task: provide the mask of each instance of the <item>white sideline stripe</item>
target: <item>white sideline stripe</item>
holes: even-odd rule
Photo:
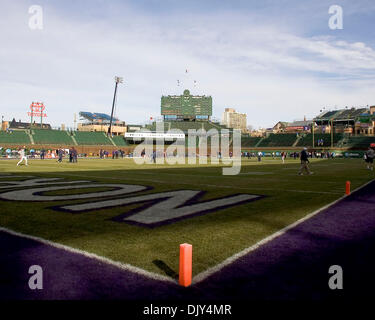
[[[302,218],[287,226],[273,234],[265,238],[253,245],[233,255],[217,265],[206,270],[196,275],[192,280],[192,284],[196,284],[203,281],[210,276],[236,261],[238,259],[244,256],[253,251],[261,246],[282,235],[289,230],[293,228],[316,215],[322,211],[332,206],[347,197],[349,195],[345,195],[331,203],[326,205]],[[363,188],[375,180],[375,178],[361,186],[351,192],[351,194]]]
[[[169,277],[165,276],[142,269],[141,268],[115,261],[102,256],[96,255],[96,254],[57,243],[39,237],[28,235],[14,231],[8,228],[0,227],[0,232],[5,232],[12,235],[24,238],[33,240],[44,244],[73,253],[82,255],[88,258],[97,260],[104,263],[111,265],[123,270],[128,271],[156,280],[168,282],[177,284],[177,281]]]

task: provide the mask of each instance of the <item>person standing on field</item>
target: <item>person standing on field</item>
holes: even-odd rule
[[[375,157],[375,153],[373,149],[370,146],[365,155],[366,156],[365,160],[367,164],[367,169],[373,171],[373,162]]]
[[[298,174],[301,175],[303,175],[303,172],[304,170],[310,175],[314,173],[310,171],[308,166],[309,162],[307,149],[306,147],[301,151],[300,158],[301,162],[301,166]]]
[[[58,149],[58,162],[60,162],[61,164],[63,157],[63,151],[60,147],[60,149]]]
[[[23,160],[25,161],[25,165],[28,166],[28,162],[26,154],[26,149],[24,145],[23,148],[20,149],[18,153],[19,153],[20,157],[20,161],[17,164],[18,167],[22,162]]]

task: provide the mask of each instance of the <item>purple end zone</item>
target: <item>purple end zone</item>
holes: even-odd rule
[[[178,300],[190,299],[213,300],[315,300],[368,299],[374,296],[372,292],[375,282],[375,181],[327,209],[229,265],[197,284],[189,288],[183,288],[173,284],[148,278],[84,256],[40,243],[36,241],[0,232],[0,299],[110,299],[161,300],[165,299]],[[44,272],[44,290],[29,290],[28,285],[28,267],[34,264],[42,265]],[[339,265],[343,268],[344,290],[329,290],[328,285],[329,275],[328,270],[331,265]]]

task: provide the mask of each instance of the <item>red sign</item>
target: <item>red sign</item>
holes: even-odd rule
[[[375,148],[375,143],[371,143],[370,146],[370,147]]]
[[[28,112],[29,117],[30,116],[37,117],[47,117],[47,115],[48,114],[44,113],[45,107],[43,103],[41,102],[32,102],[32,105],[31,103],[30,108],[31,112]]]
[[[290,127],[286,127],[286,131],[303,130],[304,130],[304,127],[302,126],[292,126]]]

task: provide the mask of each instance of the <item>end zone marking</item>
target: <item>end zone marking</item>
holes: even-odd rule
[[[209,268],[206,270],[198,274],[193,278],[192,283],[194,285],[204,280],[222,269],[227,266],[233,263],[238,259],[247,254],[255,250],[261,246],[282,235],[291,229],[321,212],[339,202],[349,196],[345,194],[345,195],[334,201],[309,214],[289,225],[267,237],[263,239],[251,246],[237,253],[226,259],[222,262],[213,267]],[[361,186],[352,191],[351,195],[352,194],[365,187],[372,182],[375,181],[375,179],[373,179]]]
[[[136,267],[129,264],[125,264],[117,261],[82,250],[71,247],[48,240],[38,237],[17,232],[7,228],[0,227],[0,232],[5,232],[12,235],[29,239],[60,249],[73,253],[82,255],[88,258],[92,259],[112,265],[118,268],[123,270],[128,271],[156,280],[172,283],[177,285],[177,281],[172,278],[165,276]]]

